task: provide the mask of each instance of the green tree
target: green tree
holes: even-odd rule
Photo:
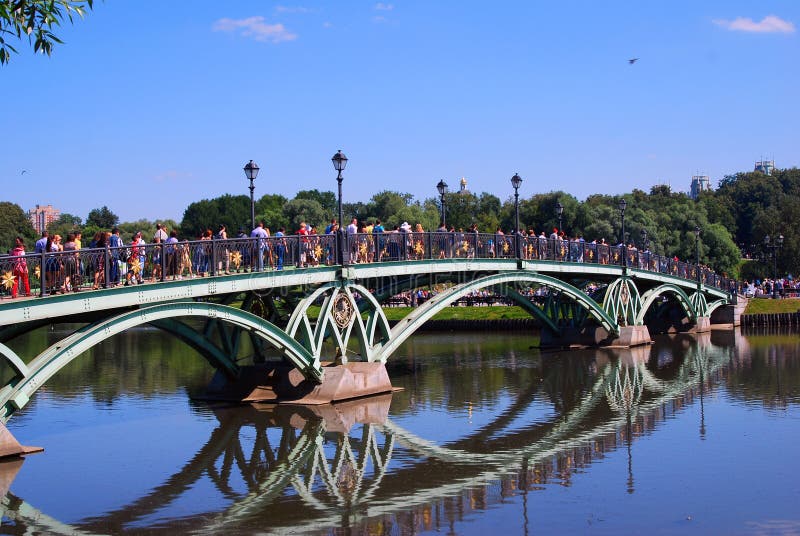
[[[79,231],[82,231],[82,220],[80,217],[67,213],[62,213],[59,218],[47,225],[47,229],[50,235],[59,234],[65,239],[68,233]]]
[[[284,212],[284,207],[288,201],[287,197],[277,194],[268,194],[261,197],[256,204],[256,218],[260,221],[264,221],[266,226],[270,228],[274,233],[278,228],[283,227],[289,230],[291,226],[289,220]],[[250,225],[248,216],[246,227]]]
[[[323,207],[316,200],[302,199],[296,199],[296,198],[286,203],[284,207],[284,213],[289,222],[289,226],[286,233],[293,234],[300,228],[300,223],[302,222],[319,227],[325,220]]]
[[[477,216],[480,212],[480,207],[479,198],[471,192],[467,191],[460,191],[458,192],[445,194],[446,210],[446,217],[448,226],[452,226],[458,229],[468,229],[472,223],[477,223]]]
[[[0,0],[0,64],[7,64],[10,60],[10,54],[19,52],[8,40],[21,41],[27,38],[29,45],[33,46],[35,52],[41,52],[50,56],[54,45],[63,43],[52,31],[66,21],[72,22],[75,15],[83,17],[87,9],[91,10],[93,6],[93,0]]]
[[[131,222],[122,222],[117,225],[120,230],[120,234],[125,244],[129,244],[135,234],[141,231],[143,238],[146,242],[150,242],[156,230],[156,223],[145,219],[141,219]]]
[[[361,222],[369,217],[368,205],[366,203],[359,201],[353,202],[343,203],[343,215],[345,226],[348,225],[352,218],[355,218]],[[333,216],[332,214],[330,217],[325,217],[324,220],[327,223]],[[338,214],[334,217],[338,218]]]
[[[32,250],[34,241],[38,238],[32,226],[28,217],[21,207],[14,203],[4,201],[0,203],[0,252],[4,253],[13,248],[16,236],[20,236],[25,240],[26,250]]]
[[[499,198],[495,195],[484,192],[478,196],[478,211],[475,223],[477,224],[479,231],[484,232],[491,233],[495,232],[500,225],[501,202]],[[513,225],[506,227],[506,229],[510,229]]]
[[[701,262],[710,266],[720,273],[728,277],[740,277],[737,272],[741,257],[740,251],[734,242],[726,227],[720,223],[709,223],[702,231],[701,236],[703,247],[701,250]]]
[[[731,176],[726,176],[721,182],[716,194],[723,198],[721,202],[729,206],[736,216],[734,241],[746,247],[752,245],[759,244],[763,236],[763,229],[755,229],[755,224],[761,213],[769,207],[779,205],[783,194],[783,187],[780,181],[774,176],[769,176],[756,171],[751,173],[741,173]]]
[[[301,190],[295,195],[295,199],[304,199],[317,201],[326,213],[326,220],[334,217],[338,210],[338,206],[336,194],[331,191],[327,191],[321,192],[315,188],[311,190]]]
[[[412,202],[413,198],[411,194],[385,190],[373,195],[365,208],[367,218],[379,218],[388,229],[390,226],[399,225],[403,221],[400,213]]]
[[[104,207],[92,209],[87,216],[86,223],[87,226],[94,226],[106,230],[110,230],[117,224],[119,220],[118,216],[111,211],[107,206],[102,206]]]
[[[233,196],[229,194],[212,199],[204,199],[190,204],[184,212],[180,227],[183,236],[190,239],[198,238],[201,233],[209,229],[214,233],[218,232],[219,225],[225,225],[228,231],[229,238],[235,236],[235,232],[240,226],[246,228],[249,235],[250,227],[250,201],[248,196],[242,195]],[[256,203],[257,210],[259,205]]]

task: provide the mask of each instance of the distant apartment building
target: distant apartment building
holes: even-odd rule
[[[38,234],[41,234],[47,227],[50,223],[56,220],[60,217],[60,211],[52,207],[52,205],[36,205],[35,209],[30,209],[28,212],[29,219],[32,225]]]
[[[774,160],[767,161],[765,160],[755,162],[754,171],[756,172],[760,172],[766,175],[771,175],[772,171],[775,169]]]
[[[696,175],[692,177],[690,192],[690,197],[696,201],[699,196],[700,192],[705,191],[711,191],[710,180],[708,176],[704,175]]]

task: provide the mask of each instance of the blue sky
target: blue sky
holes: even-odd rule
[[[299,189],[337,190],[330,158],[340,148],[349,158],[344,181],[344,200],[365,201],[382,189],[412,193],[419,200],[436,195],[435,184],[442,178],[454,189],[463,175],[472,191],[493,193],[506,200],[513,194],[509,179],[517,171],[523,178],[521,197],[561,189],[581,199],[592,193],[616,194],[664,183],[685,192],[694,173],[709,174],[713,185],[726,174],[752,169],[755,160],[772,157],[780,168],[799,166],[800,1],[621,2],[453,1],[317,2],[104,0],[84,19],[59,31],[64,41],[49,59],[25,48],[0,70],[0,95],[5,103],[0,168],[8,199],[27,209],[42,203],[85,218],[90,209],[106,205],[123,220],[180,218],[190,201],[226,194],[249,194],[242,167],[251,158],[261,166],[255,194],[279,193],[291,198]]]

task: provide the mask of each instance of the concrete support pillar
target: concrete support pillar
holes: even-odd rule
[[[384,364],[379,362],[350,362],[345,364],[323,363],[324,376],[321,383],[306,380],[298,369],[290,365],[269,363],[242,368],[240,375],[235,381],[218,372],[200,399],[246,402],[290,403],[295,404],[323,404],[378,394],[392,392],[392,386]]]
[[[711,329],[711,322],[710,317],[697,317],[696,324],[687,331],[689,333],[700,333],[709,332]]]
[[[540,346],[545,347],[568,347],[572,346],[583,347],[633,347],[648,344],[652,342],[647,326],[625,326],[620,328],[619,336],[612,336],[606,329],[597,326],[580,328],[563,328],[559,336],[547,330],[542,330]]]
[[[3,423],[0,423],[0,458],[13,457],[43,451],[44,449],[40,447],[30,447],[21,445],[6,427]]]

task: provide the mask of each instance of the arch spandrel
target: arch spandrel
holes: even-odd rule
[[[603,303],[603,309],[621,325],[641,325],[639,318],[642,307],[642,301],[637,286],[631,278],[627,277],[621,277],[610,284],[606,290]]]
[[[675,297],[688,317],[692,320],[696,319],[697,314],[692,300],[681,287],[673,284],[664,284],[649,290],[642,295],[642,306],[637,321],[643,324],[644,318],[650,308],[657,299],[665,294],[669,294]]]
[[[347,350],[352,338],[357,342],[362,359],[369,362],[378,361],[375,351],[390,339],[390,328],[388,320],[376,298],[363,286],[350,282],[344,283],[330,283],[321,286],[300,302],[291,317],[286,329],[287,335],[299,341],[319,362],[324,357],[331,359],[335,356],[322,356],[324,342],[329,339],[338,350],[338,357],[345,364],[348,359]],[[325,297],[316,320],[311,319],[308,314],[309,308],[324,295]],[[360,304],[356,300],[354,293],[358,293]],[[366,321],[361,315],[366,314]]]
[[[611,333],[618,333],[619,327],[612,317],[597,303],[581,290],[556,278],[540,274],[536,272],[520,271],[516,271],[486,276],[455,286],[439,294],[428,300],[399,322],[391,330],[391,339],[380,350],[380,360],[384,363],[397,348],[401,344],[423,324],[441,310],[473,290],[477,290],[496,285],[519,282],[539,284],[559,291],[563,295],[573,300],[588,311],[591,316],[602,326]]]

